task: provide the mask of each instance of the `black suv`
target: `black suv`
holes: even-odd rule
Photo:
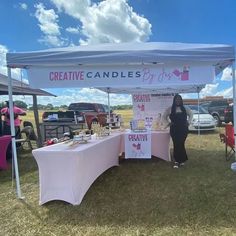
[[[201,103],[202,108],[203,107],[215,118],[217,127],[218,126],[220,126],[222,122],[228,123],[231,122],[233,123],[233,106],[228,104],[227,100],[216,100],[214,101],[205,102]]]

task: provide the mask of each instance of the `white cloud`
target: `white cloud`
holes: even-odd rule
[[[6,58],[6,54],[8,51],[7,47],[3,45],[0,44],[0,73],[4,75],[7,75]],[[19,79],[21,78],[21,70],[19,69],[13,69],[11,70],[12,78]]]
[[[39,42],[44,43],[46,43],[44,44],[51,46],[49,45],[56,46],[62,46],[63,44],[57,36],[51,35],[45,35],[44,37],[38,40]]]
[[[39,26],[44,35],[39,41],[52,46],[62,46],[64,45],[64,41],[61,37],[60,39],[61,32],[60,34],[60,28],[58,24],[58,16],[53,9],[47,10],[46,10],[44,5],[41,3],[35,5],[36,10],[35,15],[35,16],[39,22]]]
[[[128,42],[135,41],[139,42],[148,40],[151,33],[151,25],[147,19],[141,16],[134,12],[132,7],[128,5],[127,0],[105,0],[100,2],[96,4],[91,4],[90,0],[51,0],[52,4],[53,2],[60,12],[64,12],[68,15],[80,21],[82,25],[81,33],[84,35],[85,39],[79,39],[80,44],[93,44],[98,43],[117,42],[115,43],[124,42]]]
[[[6,54],[8,51],[8,50],[4,45],[0,45],[0,73],[5,75],[7,74],[6,59]]]
[[[20,8],[23,10],[27,10],[28,9],[28,5],[25,3],[19,3]]]
[[[65,29],[67,30],[66,31],[73,34],[79,34],[80,32],[79,28],[69,27]]]
[[[179,94],[181,95],[183,99],[190,99],[197,98],[197,93],[183,93]]]
[[[200,95],[201,97],[212,96],[216,95],[218,86],[219,86],[219,83],[215,83],[217,84],[208,84],[201,90]]]
[[[232,68],[227,67],[227,68],[224,69],[222,74],[221,79],[223,81],[232,81]]]
[[[62,29],[59,25],[59,16],[63,17],[63,13],[79,21],[76,26],[71,26],[65,27],[65,31],[75,34],[79,34],[77,42],[72,42],[69,44],[87,44],[106,43],[111,42],[115,43],[124,42],[131,42],[135,41],[138,42],[147,41],[151,33],[151,25],[146,18],[137,14],[129,4],[127,0],[105,0],[98,3],[93,3],[89,0],[51,0],[58,10],[58,14],[52,9],[46,9],[42,2],[35,5],[36,10],[35,15],[39,22],[39,26],[44,36],[39,41],[51,46],[65,46],[69,40],[66,40],[61,37]]]
[[[106,104],[108,103],[108,100],[107,93],[104,92],[96,89],[85,88],[81,89],[64,89],[63,92],[58,92],[58,90],[51,89],[48,91],[54,94],[58,93],[60,95],[57,97],[44,97],[38,96],[38,103],[46,105],[46,104],[51,103],[55,106],[66,105],[68,105],[73,102],[94,102]],[[110,94],[110,104],[113,105],[117,105],[132,104],[131,96],[129,95],[120,95]]]
[[[204,89],[203,88],[201,92],[200,93],[201,97],[212,96],[222,96],[226,98],[232,98],[233,94],[233,90],[232,86],[228,88],[224,89],[220,91],[219,90],[219,83],[216,84],[207,84]]]
[[[51,0],[52,3],[57,7],[60,12],[64,11],[67,14],[77,19],[79,19],[87,13],[87,9],[91,6],[91,1],[89,0]]]
[[[233,96],[233,87],[231,87],[220,91],[215,94],[217,96],[222,96],[226,98],[232,98]]]
[[[78,42],[72,42],[71,45],[80,43],[83,44],[90,44],[110,42],[147,41],[151,33],[151,25],[146,18],[137,14],[129,4],[127,0],[106,0],[93,3],[89,0],[50,0],[57,7],[58,11],[57,13],[54,9],[48,9],[41,3],[35,5],[36,11],[34,16],[35,16],[39,23],[38,24],[44,36],[39,41],[51,46],[64,46],[67,41],[61,37],[63,30],[60,26],[59,17],[64,17],[64,13],[78,21],[78,24],[74,26],[69,26],[64,29],[66,31],[75,34],[79,34],[83,38],[78,38]],[[38,97],[38,103],[45,104],[51,103],[55,105],[60,105],[64,104],[68,105],[72,102],[85,101],[107,103],[107,94],[98,90],[82,89],[65,89],[64,92],[57,97]],[[117,95],[111,94],[110,99],[111,105],[132,104],[131,95]],[[21,5],[22,9],[25,6]]]

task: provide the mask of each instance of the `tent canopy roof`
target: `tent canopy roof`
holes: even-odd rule
[[[41,69],[57,67],[60,68],[73,67],[74,69],[85,66],[100,67],[123,66],[149,66],[162,65],[167,66],[175,63],[184,65],[185,64],[203,64],[214,67],[215,74],[219,74],[223,69],[232,64],[235,59],[234,47],[229,45],[219,44],[188,44],[184,43],[156,42],[136,43],[105,44],[80,46],[76,47],[57,48],[39,51],[25,52],[7,53],[6,57],[7,61],[7,66],[11,68],[21,68],[32,69],[37,68]],[[150,93],[159,93],[192,92],[200,91],[206,83],[201,77],[201,75],[197,75],[199,78],[197,83],[187,84],[183,86],[176,86],[176,84],[168,84],[164,86],[158,85],[153,86],[151,85],[144,86],[140,84],[129,86],[123,81],[123,84],[115,85],[106,85],[98,86],[94,80],[94,87],[107,92],[116,93],[135,93],[139,92]],[[77,83],[72,85],[72,87],[81,87],[82,84]],[[38,73],[39,75],[37,81],[41,80],[42,73]],[[44,82],[41,83],[45,89]]]
[[[27,84],[18,80],[14,79],[12,79],[12,83],[13,87],[12,86],[12,91],[14,95],[30,95],[47,96],[55,96],[55,95],[40,89],[33,89]],[[0,74],[0,95],[7,95],[8,93],[8,77],[2,74]]]
[[[155,42],[137,43],[133,42],[133,43],[108,44],[92,45],[87,45],[75,47],[57,48],[39,51],[10,53],[7,53],[7,66],[14,68],[14,67],[21,68],[26,68],[32,66],[64,66],[87,65],[129,64],[154,64],[172,62],[209,62],[216,67],[216,75],[235,60],[234,47],[229,45],[217,44],[190,44],[182,43],[160,42]]]

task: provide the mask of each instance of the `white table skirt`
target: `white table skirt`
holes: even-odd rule
[[[32,152],[37,162],[39,170],[40,194],[40,198],[39,203],[42,204],[52,200],[62,200],[70,203],[74,205],[80,204],[84,196],[91,185],[95,181],[98,176],[111,167],[119,165],[118,158],[120,153],[121,141],[121,133],[116,133],[98,140],[92,140],[85,144],[77,144],[73,146],[63,143],[53,145],[37,149]]]

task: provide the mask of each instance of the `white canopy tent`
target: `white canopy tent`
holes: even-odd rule
[[[7,53],[7,60],[9,83],[9,94],[13,149],[15,150],[15,134],[13,118],[11,68],[23,68],[27,70],[29,79],[30,86],[37,88],[81,87],[94,87],[110,93],[173,93],[177,92],[181,93],[198,92],[203,88],[205,84],[211,83],[216,75],[220,73],[223,69],[230,65],[234,66],[235,55],[233,46],[225,45],[197,44],[169,43],[147,42],[149,43],[133,43],[111,44],[94,45],[65,48],[59,48],[40,51],[13,53]],[[14,158],[17,188],[17,196],[21,198],[19,175],[18,171],[16,151],[14,151]],[[233,88],[234,86],[235,75],[233,72]],[[235,87],[234,89],[234,100],[235,98]]]

